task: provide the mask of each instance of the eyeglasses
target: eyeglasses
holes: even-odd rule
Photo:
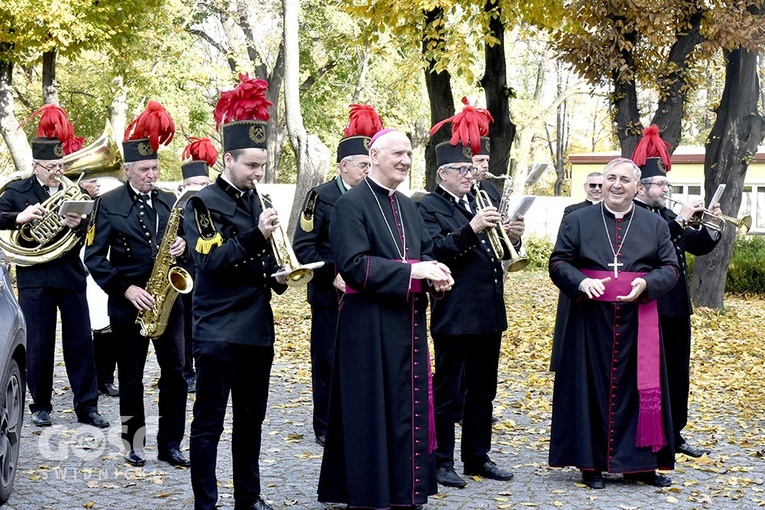
[[[36,164],[50,173],[51,173],[62,170],[64,168],[64,164],[62,163],[58,163],[49,165],[45,165],[40,162],[36,162]]]
[[[353,160],[348,160],[351,162],[361,169],[364,170],[370,168],[370,163],[368,162],[362,162],[360,163]]]
[[[593,189],[598,188],[602,188],[604,184],[600,183],[588,183],[589,188]]]
[[[670,189],[672,186],[672,184],[668,182],[651,182],[647,184],[648,186],[652,185],[656,185],[657,187]]]
[[[460,175],[465,175],[468,173],[475,174],[478,172],[478,168],[471,166],[465,167],[449,166],[445,166],[444,168],[458,171]]]

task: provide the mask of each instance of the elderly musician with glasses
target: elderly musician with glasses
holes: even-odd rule
[[[73,230],[79,239],[71,249],[54,259],[17,267],[19,301],[27,323],[27,346],[28,350],[27,381],[31,397],[32,423],[39,427],[52,426],[51,420],[57,311],[60,311],[62,347],[67,373],[72,391],[74,409],[79,422],[101,428],[109,427],[109,422],[98,413],[98,395],[88,307],[86,295],[86,270],[79,256],[88,223],[79,213],[69,212],[63,218],[64,228],[47,244],[56,242]],[[42,205],[65,186],[60,182],[64,168],[63,157],[81,148],[83,139],[75,137],[72,127],[64,110],[53,104],[41,108],[32,115],[41,114],[37,138],[31,140],[33,163],[32,176],[10,183],[0,198],[0,209],[3,213],[0,228],[8,230],[21,228],[51,213]]]
[[[644,136],[636,147],[633,157],[643,173],[637,187],[636,204],[661,216],[669,226],[671,240],[675,248],[680,275],[678,282],[671,291],[658,300],[659,317],[664,341],[669,393],[671,405],[675,451],[693,457],[709,454],[710,450],[689,444],[681,434],[688,421],[688,405],[690,385],[691,327],[690,317],[693,312],[690,298],[686,252],[699,256],[710,253],[721,239],[720,234],[706,227],[696,228],[688,226],[687,221],[695,214],[705,209],[702,199],[693,200],[683,205],[678,213],[667,207],[667,196],[672,188],[666,176],[671,167],[670,157],[655,125],[644,129]],[[711,206],[710,212],[717,215],[721,214],[720,206],[717,202]]]
[[[344,138],[339,141],[337,152],[337,176],[330,181],[310,190],[305,198],[301,220],[296,227],[293,246],[296,256],[301,264],[324,262],[324,266],[314,270],[314,277],[307,285],[307,299],[312,311],[310,345],[312,374],[313,412],[313,429],[317,443],[324,447],[327,430],[327,419],[339,300],[345,292],[345,283],[338,272],[329,243],[330,218],[335,203],[346,192],[360,183],[368,173],[370,164],[369,149],[371,137],[383,127],[380,118],[372,106],[353,104],[349,116],[349,125],[344,131]]]
[[[433,377],[434,404],[437,446],[435,451],[437,481],[444,486],[462,488],[468,484],[456,471],[454,465],[455,437],[455,412],[460,412],[460,379],[464,379],[465,391],[461,451],[464,474],[504,481],[511,480],[513,474],[497,466],[490,458],[493,401],[496,395],[499,356],[502,332],[507,329],[502,266],[487,237],[487,232],[501,225],[516,249],[520,249],[524,225],[523,217],[504,223],[496,207],[491,205],[479,210],[470,192],[473,177],[480,171],[473,164],[472,154],[478,154],[480,147],[478,143],[451,138],[457,143],[444,142],[436,146],[437,164],[437,189],[423,197],[417,206],[434,244],[433,255],[451,268],[455,283],[452,291],[440,299],[431,300],[431,330],[435,351],[435,371]],[[452,129],[460,121],[459,114],[452,121]]]

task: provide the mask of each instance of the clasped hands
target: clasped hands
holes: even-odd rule
[[[415,279],[427,279],[436,291],[446,291],[450,290],[454,284],[454,280],[451,275],[451,270],[445,264],[435,261],[423,261],[411,264],[411,277]]]
[[[602,279],[590,278],[586,278],[580,282],[578,289],[584,293],[591,299],[602,296],[605,291],[605,284],[611,280],[610,276]],[[639,277],[632,280],[631,285],[632,288],[629,294],[625,296],[617,296],[616,300],[620,302],[631,302],[637,299],[647,287],[647,283],[643,278]]]

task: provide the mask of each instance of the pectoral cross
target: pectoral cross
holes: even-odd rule
[[[614,278],[618,280],[618,267],[620,267],[624,265],[623,263],[618,262],[618,255],[614,255],[614,262],[612,263],[607,264],[608,266],[613,267],[614,271]]]

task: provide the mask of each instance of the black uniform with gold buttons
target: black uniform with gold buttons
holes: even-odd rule
[[[193,296],[193,331],[195,360],[197,371],[197,389],[190,441],[191,479],[197,509],[214,508],[217,501],[216,463],[218,446],[230,392],[234,419],[232,439],[233,476],[237,509],[242,501],[249,505],[259,500],[261,490],[259,468],[262,423],[266,413],[270,373],[274,352],[274,320],[270,302],[272,289],[281,295],[288,286],[277,283],[271,275],[278,269],[270,244],[258,227],[258,219],[264,208],[257,194],[248,191],[243,194],[219,175],[215,182],[201,190],[188,201],[184,219],[189,246],[196,268],[195,290]]]
[[[453,466],[455,412],[459,412],[460,391],[459,386],[460,376],[464,377],[467,393],[464,406],[462,438],[462,459],[466,466],[479,466],[486,462],[491,445],[492,402],[496,394],[498,362],[502,332],[507,328],[507,323],[503,291],[504,274],[500,260],[496,258],[485,233],[476,234],[469,224],[474,214],[455,202],[454,197],[439,186],[436,191],[425,196],[417,203],[417,207],[433,240],[433,256],[451,269],[456,285],[441,299],[431,300],[431,334],[434,340],[436,367],[433,378],[434,398],[437,441],[436,460],[438,466]]]
[[[99,197],[92,240],[85,250],[85,262],[95,281],[109,296],[108,311],[113,332],[117,343],[118,373],[120,392],[120,410],[123,426],[122,438],[128,450],[144,447],[145,431],[143,373],[148,350],[149,339],[141,335],[139,326],[135,322],[138,310],[125,297],[125,291],[132,285],[145,288],[152,271],[159,246],[161,242],[175,197],[170,193],[155,190],[151,192],[151,208],[136,192],[130,182]],[[159,452],[179,449],[184,431],[187,388],[183,372],[183,333],[181,300],[176,300],[169,318],[165,332],[153,342],[161,373],[159,381],[159,426],[157,439]]]

